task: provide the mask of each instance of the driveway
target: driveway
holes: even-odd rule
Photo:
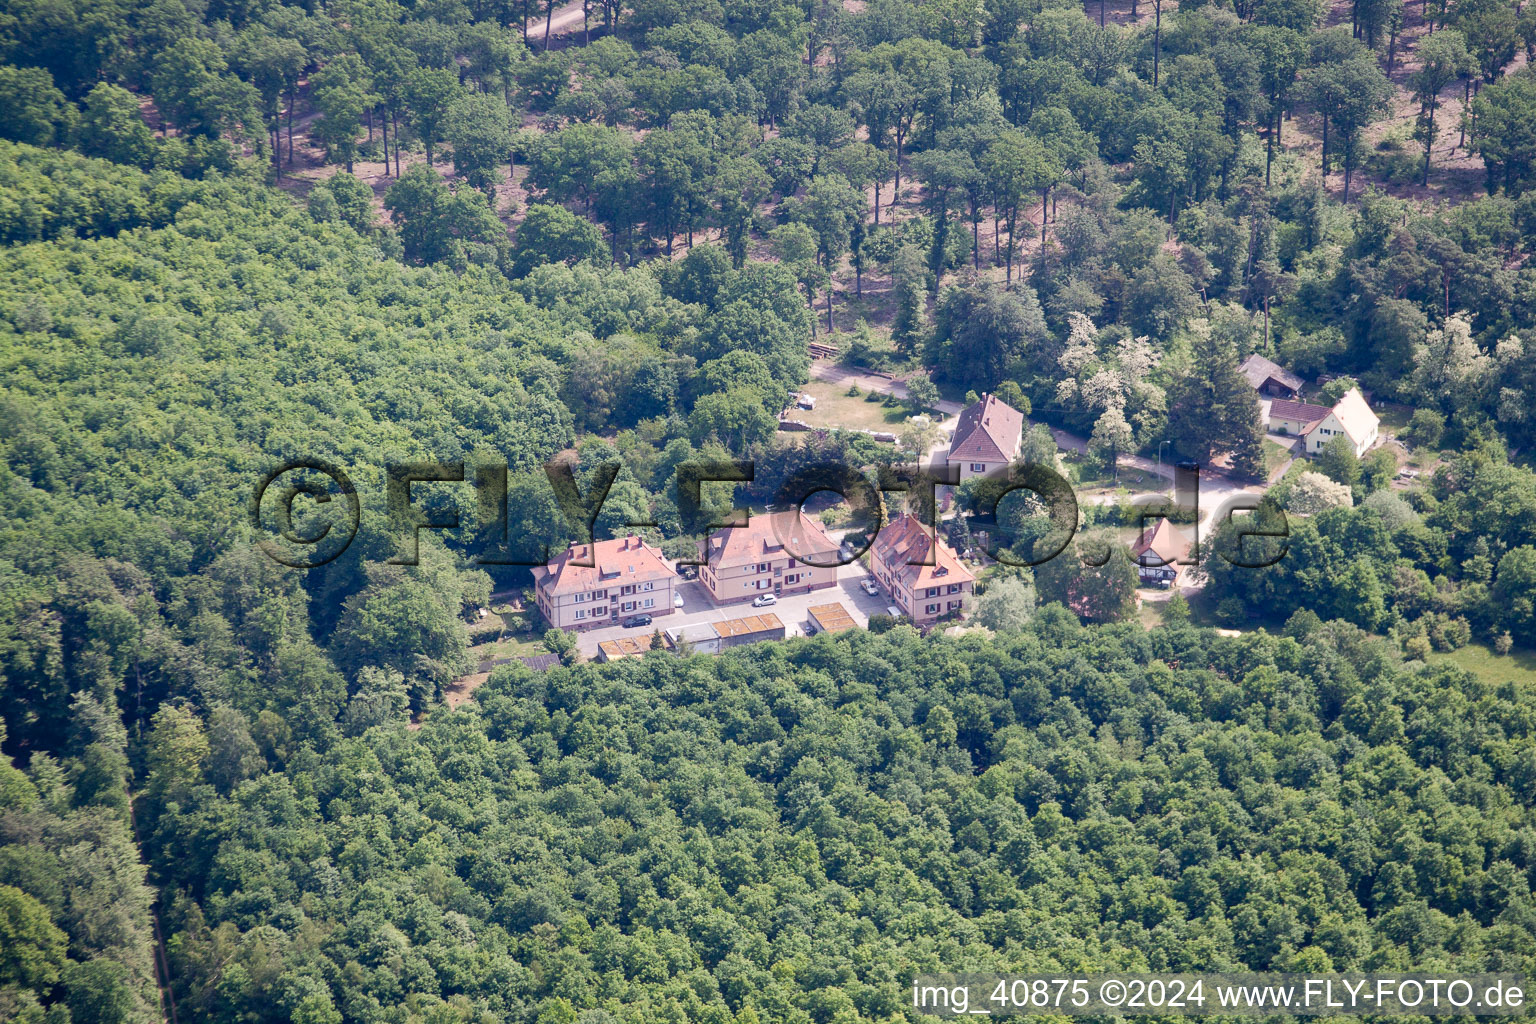
[[[866,627],[870,614],[884,613],[889,602],[884,596],[870,597],[858,585],[869,575],[862,565],[855,563],[839,568],[837,585],[809,593],[781,596],[774,606],[754,608],[750,601],[718,606],[714,604],[702,584],[697,581],[681,581],[676,590],[684,597],[684,607],[670,614],[656,616],[652,626],[627,629],[621,626],[609,626],[577,634],[578,650],[589,659],[596,654],[601,642],[621,637],[633,637],[644,640],[658,627],[664,631],[684,626],[712,623],[753,614],[775,613],[786,627],[786,637],[803,635],[811,606],[840,602],[861,629]]]
[[[1265,438],[1293,452],[1297,452],[1299,439],[1296,435],[1267,432]]]

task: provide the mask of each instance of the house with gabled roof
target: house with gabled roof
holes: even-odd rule
[[[946,462],[948,466],[958,468],[960,482],[973,477],[990,475],[1005,471],[1019,455],[1024,416],[993,395],[988,394],[962,411],[951,441]]]
[[[1266,426],[1269,431],[1301,437],[1304,454],[1316,455],[1337,436],[1346,436],[1358,457],[1363,455],[1379,438],[1379,418],[1369,407],[1359,389],[1351,389],[1332,407],[1276,399],[1269,403]]]
[[[635,534],[620,538],[586,544],[574,543],[547,565],[530,569],[535,581],[536,602],[545,619],[556,628],[576,631],[618,624],[622,616],[637,614],[666,615],[674,611],[674,594],[678,577],[660,551]]]
[[[903,513],[879,531],[870,548],[870,566],[872,574],[898,609],[919,627],[927,627],[945,615],[962,613],[974,591],[975,577],[962,563],[953,550],[916,516]]]
[[[1295,401],[1276,399],[1269,403],[1266,427],[1270,432],[1300,437],[1306,436],[1312,428],[1328,416],[1331,411],[1330,407]]]
[[[754,599],[764,594],[783,596],[834,587],[838,578],[838,544],[828,536],[820,523],[799,509],[752,515],[743,526],[725,527],[709,535],[701,545],[699,579],[717,605]]]
[[[1357,457],[1362,456],[1378,440],[1379,418],[1369,407],[1359,389],[1355,388],[1347,392],[1323,418],[1306,433],[1306,452],[1315,455],[1337,436],[1345,436],[1353,447]]]
[[[1145,528],[1131,547],[1132,562],[1137,565],[1139,581],[1143,584],[1166,586],[1176,584],[1183,567],[1179,563],[1187,557],[1191,546],[1167,517],[1160,517],[1155,526]]]
[[[1305,382],[1300,377],[1255,352],[1240,365],[1240,371],[1254,389],[1262,395],[1276,398],[1297,399]]]

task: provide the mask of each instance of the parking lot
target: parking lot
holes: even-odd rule
[[[747,615],[774,612],[784,624],[787,636],[804,635],[811,606],[840,602],[861,628],[866,626],[870,615],[885,612],[889,603],[883,593],[871,598],[859,585],[869,575],[862,565],[855,563],[840,567],[836,586],[804,594],[782,595],[774,605],[758,610],[748,601],[726,605],[715,605],[699,581],[679,581],[676,591],[684,597],[684,607],[670,614],[655,616],[652,626],[628,628],[621,626],[609,626],[577,634],[579,651],[588,658],[596,655],[600,642],[621,637],[647,638],[658,626],[663,631],[689,625],[711,623]]]

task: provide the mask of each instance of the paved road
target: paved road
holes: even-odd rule
[[[652,626],[627,629],[621,626],[610,626],[577,634],[580,653],[589,658],[595,655],[601,642],[621,637],[633,637],[645,641],[658,626],[664,631],[688,625],[711,623],[752,614],[775,613],[786,627],[786,636],[803,635],[810,606],[839,602],[845,607],[861,629],[866,626],[870,615],[885,612],[889,602],[886,596],[870,597],[858,585],[868,575],[863,566],[855,563],[840,568],[836,586],[804,594],[781,596],[774,606],[759,609],[746,602],[718,606],[713,603],[703,585],[697,581],[684,581],[679,584],[678,591],[684,598],[684,607],[667,615],[656,616]]]

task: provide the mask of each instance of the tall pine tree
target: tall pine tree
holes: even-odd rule
[[[1206,463],[1217,455],[1230,454],[1235,471],[1257,477],[1263,470],[1263,425],[1258,397],[1239,370],[1239,359],[1234,343],[1225,333],[1200,329],[1195,332],[1192,345],[1192,365],[1188,374],[1177,376],[1169,390],[1169,438],[1179,453]]]

